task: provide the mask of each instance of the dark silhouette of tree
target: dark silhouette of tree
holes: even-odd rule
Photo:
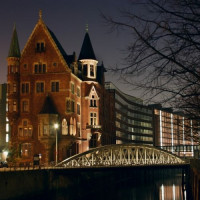
[[[119,72],[125,82],[132,85],[136,89],[142,89],[144,92],[152,101],[162,97],[162,100],[158,103],[166,103],[171,104],[175,107],[180,109],[194,118],[199,118],[200,110],[200,24],[200,0],[148,0],[144,1],[138,0],[129,0],[129,8],[126,10],[120,11],[120,17],[112,17],[103,15],[106,22],[112,30],[122,31],[126,30],[132,34],[132,39],[126,50],[125,65],[121,65],[111,69],[115,72]]]

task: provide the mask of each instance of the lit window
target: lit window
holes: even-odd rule
[[[90,125],[97,125],[97,114],[95,113],[90,113]]]
[[[21,124],[18,128],[18,133],[19,137],[32,137],[32,126],[29,122],[28,120],[23,120],[22,125]]]
[[[67,135],[68,133],[68,125],[66,119],[63,119],[62,122],[62,135]]]
[[[6,134],[6,142],[9,142],[9,134]]]
[[[13,92],[17,92],[17,84],[15,83],[13,83]]]
[[[32,147],[31,143],[25,143],[21,144],[21,156],[24,157],[31,157],[32,155]]]
[[[24,112],[28,112],[29,110],[29,105],[27,100],[23,100],[22,103],[22,111]]]
[[[13,111],[17,111],[17,102],[15,101],[13,101]]]

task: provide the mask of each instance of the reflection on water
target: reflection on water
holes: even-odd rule
[[[121,176],[120,172],[114,177],[113,181],[105,181],[104,179],[100,185],[95,182],[85,181],[80,183],[70,188],[60,191],[55,191],[52,193],[47,193],[38,199],[59,200],[91,200],[89,199],[96,200],[192,200],[187,189],[185,182],[182,178],[182,169],[164,169],[160,170],[156,169],[140,170],[132,169],[130,173],[126,176]],[[33,199],[36,200],[36,198]]]

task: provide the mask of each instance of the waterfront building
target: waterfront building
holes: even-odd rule
[[[194,156],[194,152],[199,149],[199,139],[198,130],[199,126],[197,120],[194,120],[180,112],[173,112],[173,108],[163,108],[160,104],[150,105],[154,110],[154,144],[155,146],[168,151],[172,153],[176,154],[180,156],[188,156],[192,157]]]
[[[114,101],[113,108],[112,107],[114,117],[112,117],[116,134],[116,142],[117,144],[126,143],[133,143],[153,145],[153,112],[152,108],[145,105],[144,104],[142,100],[133,96],[128,95],[119,90],[114,84],[110,82],[106,82],[105,85],[106,90],[110,93]]]
[[[8,153],[9,133],[9,127],[8,118],[6,116],[6,96],[7,86],[5,82],[4,84],[0,84],[0,160],[5,161]]]
[[[8,74],[7,78],[8,86],[8,116],[11,128],[11,149],[15,149],[18,162],[32,162],[34,155],[39,155],[41,162],[46,163],[56,160],[60,161],[75,154],[80,153],[94,147],[101,145],[114,143],[115,136],[109,125],[110,120],[109,118],[110,106],[108,103],[110,98],[104,87],[104,72],[106,71],[103,64],[99,64],[94,52],[88,32],[86,32],[78,59],[75,52],[71,55],[67,54],[52,31],[47,27],[42,18],[41,10],[39,14],[39,19],[32,32],[21,54],[16,29],[14,28],[10,48],[7,60],[8,62]]]

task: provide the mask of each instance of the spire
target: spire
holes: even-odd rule
[[[54,104],[53,103],[52,99],[48,96],[47,96],[44,103],[42,108],[39,114],[58,114]]]
[[[84,59],[91,59],[96,60],[96,59],[93,49],[90,38],[88,33],[89,32],[86,32],[82,46],[79,57],[79,60]],[[88,27],[87,26],[87,31],[88,31]]]
[[[8,56],[9,57],[17,57],[19,58],[21,56],[20,51],[18,40],[17,31],[16,32],[16,27],[14,24],[14,27],[12,37],[9,51]]]

